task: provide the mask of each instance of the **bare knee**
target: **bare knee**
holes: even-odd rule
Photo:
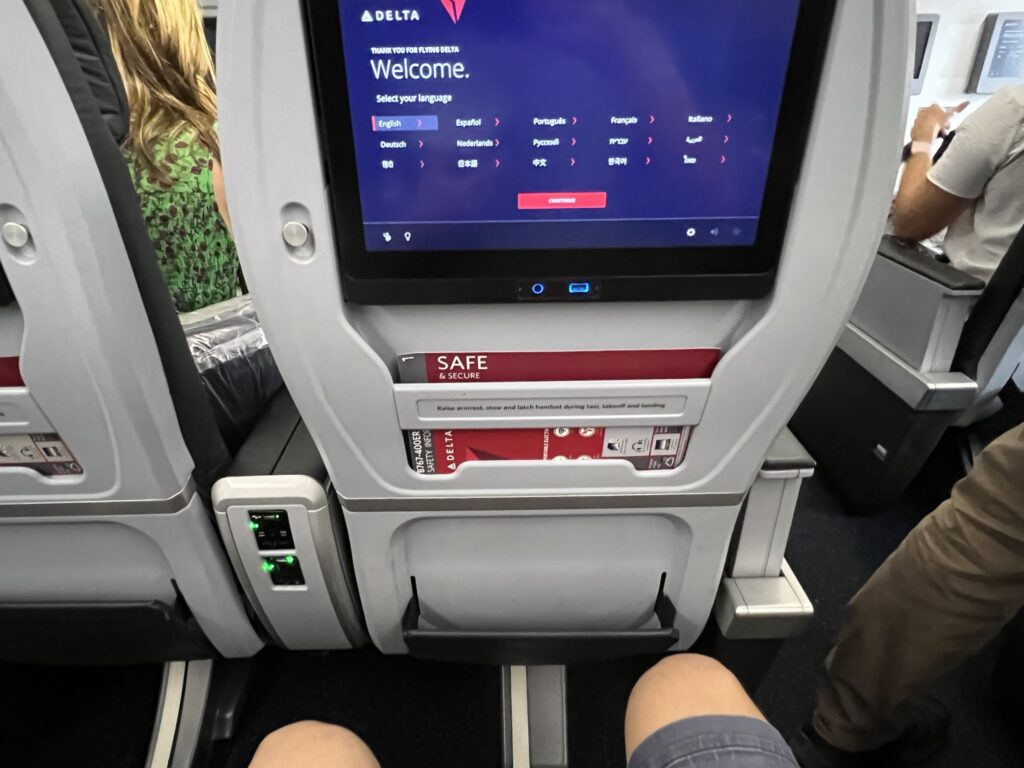
[[[697,654],[677,654],[665,658],[645,673],[635,686],[630,698],[630,708],[640,711],[653,707],[660,708],[667,706],[679,715],[674,719],[705,715],[745,715],[762,717],[736,677],[717,660]]]
[[[261,742],[250,764],[250,768],[325,768],[380,768],[368,746],[354,733],[342,727],[315,721],[300,721],[278,729],[267,735]]]
[[[673,722],[687,718],[709,715],[728,715],[764,718],[734,675],[720,663],[710,658],[694,654],[678,654],[666,658],[646,672],[637,683],[632,692],[627,709],[626,730],[627,757],[650,735]]]

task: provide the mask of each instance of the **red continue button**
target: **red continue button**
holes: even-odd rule
[[[519,210],[582,209],[602,209],[606,207],[607,199],[607,192],[542,192],[538,193],[518,193],[518,206]]]

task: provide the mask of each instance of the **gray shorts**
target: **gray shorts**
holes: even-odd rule
[[[716,768],[799,768],[795,758],[779,732],[766,722],[752,718],[732,716],[705,716],[680,720],[657,731],[638,747],[631,758],[628,768],[700,768],[707,765]]]

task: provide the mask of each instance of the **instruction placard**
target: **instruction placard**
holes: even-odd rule
[[[35,433],[30,434],[0,435],[0,469],[8,467],[22,467],[31,469],[45,476],[81,475],[84,471],[58,433]]]
[[[552,417],[579,416],[585,419],[598,417],[656,415],[661,416],[683,416],[687,398],[683,396],[645,396],[641,397],[604,397],[600,398],[556,397],[482,399],[423,399],[418,402],[418,414],[424,418],[467,419],[521,417],[542,419]]]
[[[472,461],[531,460],[564,462],[573,461],[583,462],[598,459],[623,459],[641,471],[674,469],[684,457],[690,433],[689,427],[624,427],[620,428],[584,427],[576,428],[557,427],[553,428],[469,430],[414,430],[407,433],[411,467],[419,474],[451,474],[463,463]]]

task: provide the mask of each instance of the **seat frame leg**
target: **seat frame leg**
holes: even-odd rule
[[[175,661],[165,663],[158,707],[145,768],[191,768],[200,738],[213,670],[213,660]]]
[[[504,666],[502,670],[503,768],[568,768],[568,748],[566,694],[566,666]]]

